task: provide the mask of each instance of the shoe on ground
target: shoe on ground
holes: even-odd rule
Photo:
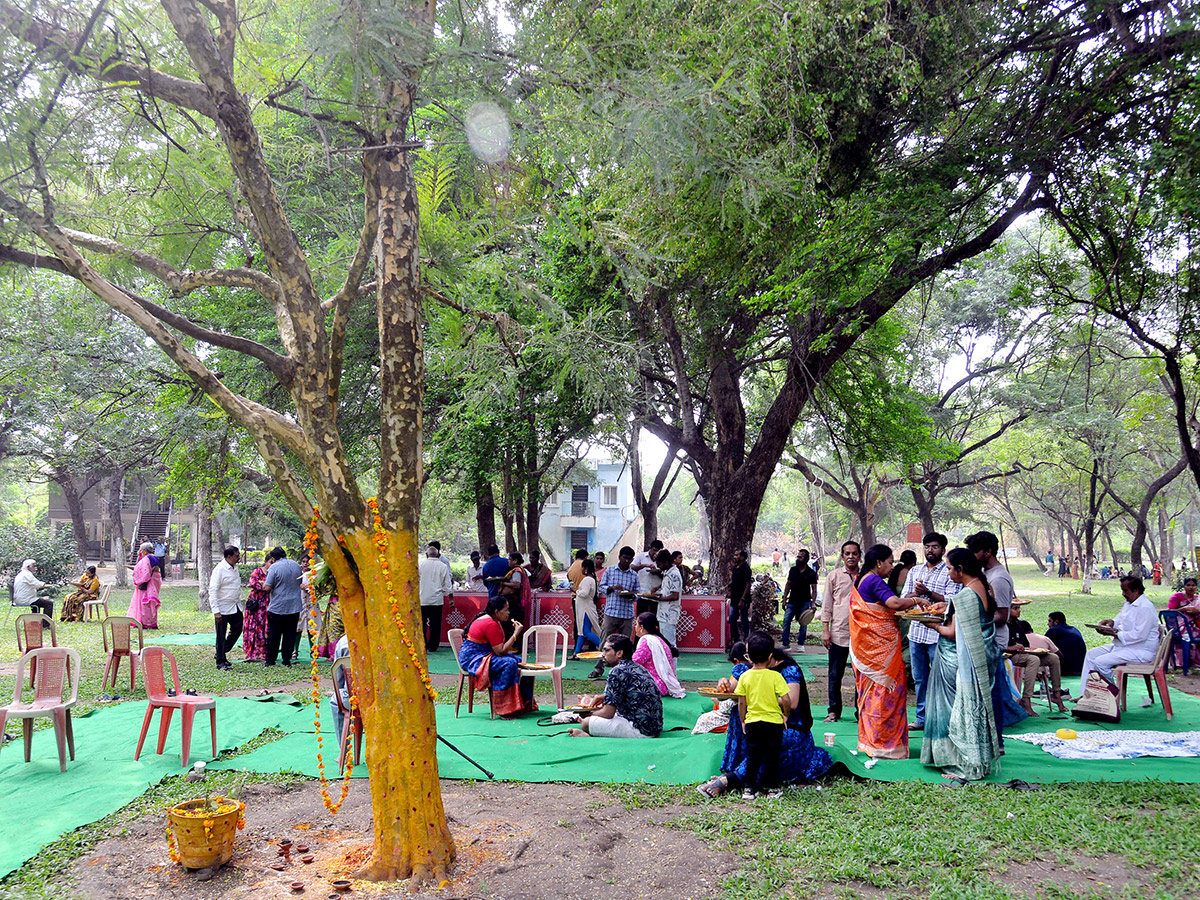
[[[826,723],[832,723],[840,721],[840,716],[834,713],[830,713],[822,720]]]
[[[924,727],[924,723],[915,722],[908,725],[908,731],[923,731],[925,726]]]
[[[767,792],[766,796],[768,800],[778,800],[782,799],[783,795],[783,790],[777,788]]]
[[[756,799],[758,795],[753,791],[749,789],[744,789],[742,793],[742,800],[747,801],[752,801]]]
[[[593,680],[603,680],[605,676],[604,675],[603,670],[593,670],[587,677]]]

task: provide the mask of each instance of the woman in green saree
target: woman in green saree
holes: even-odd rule
[[[994,636],[994,605],[990,597],[981,563],[967,549],[957,548],[947,556],[951,579],[963,588],[951,598],[946,624],[934,626],[940,635],[928,690],[927,711],[921,753],[922,764],[940,767],[945,777],[966,780],[978,780],[986,777],[999,757],[1000,749],[991,700],[991,688],[999,663],[999,652]]]

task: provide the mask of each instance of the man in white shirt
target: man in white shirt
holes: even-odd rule
[[[434,544],[429,544],[425,558],[419,562],[419,591],[423,628],[425,632],[425,645],[428,654],[439,649],[444,600],[448,595],[452,600],[453,585],[449,569],[440,558],[440,552]]]
[[[47,585],[35,577],[36,567],[36,561],[32,559],[27,559],[23,561],[21,569],[15,577],[13,584],[13,606],[29,606],[32,610],[37,611],[53,618],[53,602],[48,600],[42,600],[38,598],[38,590]]]
[[[1095,671],[1116,691],[1112,670],[1115,666],[1127,663],[1146,663],[1152,661],[1157,651],[1159,637],[1157,612],[1151,601],[1144,596],[1144,584],[1140,577],[1126,576],[1121,579],[1121,590],[1126,602],[1115,620],[1104,619],[1096,631],[1115,638],[1111,644],[1090,649],[1086,654],[1081,674],[1082,684],[1086,686],[1090,672]]]
[[[484,591],[486,587],[483,574],[481,560],[481,556],[480,551],[476,550],[471,552],[470,557],[470,562],[466,569],[466,586],[469,591]]]
[[[233,667],[227,658],[227,654],[237,642],[242,633],[244,603],[241,580],[237,567],[240,557],[240,549],[230,545],[224,551],[223,560],[214,567],[209,584],[209,605],[214,615],[216,638],[216,667],[220,670],[229,670]]]
[[[660,627],[661,636],[673,647],[677,647],[677,628],[681,611],[681,599],[683,591],[683,577],[678,568],[674,566],[671,552],[664,549],[659,551],[656,561],[657,567],[662,573],[661,584],[653,590],[657,597],[657,610],[656,614]]]
[[[665,548],[662,541],[655,539],[647,544],[646,550],[636,555],[630,568],[637,576],[639,587],[639,593],[645,594],[653,592],[662,584],[662,571],[656,567],[657,554]],[[636,604],[636,614],[651,610],[650,601],[639,597]]]
[[[822,643],[828,650],[828,682],[829,704],[825,722],[837,722],[840,718],[843,706],[841,686],[849,658],[850,637],[849,616],[850,597],[857,579],[862,555],[859,543],[847,540],[841,547],[842,567],[836,568],[827,578],[820,618],[822,625]],[[854,679],[852,674],[851,683],[853,688]]]

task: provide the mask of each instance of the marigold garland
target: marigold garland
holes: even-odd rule
[[[354,768],[354,754],[349,751],[354,729],[346,729],[346,766],[343,774],[339,797],[335,802],[328,789],[323,752],[324,741],[320,723],[321,696],[318,667],[317,624],[317,598],[315,584],[310,576],[307,587],[309,593],[308,626],[310,636],[311,658],[310,674],[312,683],[311,695],[314,706],[314,726],[317,742],[318,776],[324,805],[333,815],[338,812],[348,795],[350,779]],[[304,544],[311,574],[318,545],[316,526],[319,518],[319,506],[314,506],[314,512],[304,538]],[[357,697],[352,692],[349,699],[351,722],[357,710]]]
[[[383,528],[377,498],[373,497],[367,501],[373,517],[374,539],[376,545],[379,564],[383,575],[393,620],[398,629],[403,642],[431,700],[436,700],[437,696],[427,669],[422,663],[402,619],[399,602],[396,595],[387,558],[387,533]]]

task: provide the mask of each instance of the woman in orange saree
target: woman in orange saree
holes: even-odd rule
[[[851,595],[850,610],[851,655],[858,694],[858,749],[873,758],[905,759],[909,756],[907,718],[907,678],[902,656],[901,636],[895,612],[916,605],[917,597],[899,598],[889,588],[886,579],[893,567],[893,554],[889,547],[879,544],[867,551],[858,583]]]

